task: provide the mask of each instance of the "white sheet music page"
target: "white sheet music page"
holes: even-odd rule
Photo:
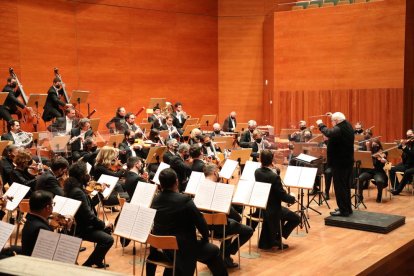
[[[114,234],[124,237],[129,238],[131,234],[137,214],[141,206],[128,203],[124,203],[120,216],[115,229]]]
[[[227,159],[224,164],[219,174],[219,176],[227,179],[231,179],[232,176],[234,172],[238,165],[238,162],[234,160],[228,159]]]
[[[36,242],[36,243],[31,256],[45,259],[52,260],[60,237],[60,234],[50,231],[42,229],[39,232]]]
[[[285,174],[284,180],[283,180],[286,186],[291,187],[298,187],[299,183],[300,174],[301,174],[302,167],[294,166],[288,166],[288,167]]]
[[[6,244],[10,237],[15,227],[13,224],[5,223],[7,222],[0,221],[0,250],[2,250]]]
[[[87,172],[89,175],[91,170],[92,169],[92,165],[88,162],[86,162]]]
[[[255,181],[247,180],[240,179],[238,183],[236,191],[234,195],[233,200],[234,203],[249,204],[250,199],[253,189]]]
[[[216,183],[212,181],[206,179],[205,181],[201,182],[198,186],[197,192],[196,192],[194,200],[195,205],[200,209],[210,210],[216,186]]]
[[[161,171],[167,168],[170,168],[170,165],[163,162],[161,162],[154,176],[153,181],[154,183],[159,184],[160,184],[159,179],[159,175]]]
[[[217,183],[212,202],[211,207],[211,211],[222,212],[228,214],[229,212],[232,199],[234,190],[234,186],[230,184]]]
[[[142,243],[145,243],[151,230],[156,212],[156,210],[142,206],[140,206],[140,208],[138,212],[138,214],[135,219],[135,221],[130,237],[133,240],[135,240]]]
[[[58,261],[66,263],[75,264],[77,260],[78,255],[82,240],[80,238],[63,234],[60,234],[60,236],[55,253],[53,259],[54,261]]]
[[[108,186],[110,187],[105,187],[104,192],[103,190],[102,194],[105,199],[109,197],[109,196],[112,192],[115,186],[119,179],[118,177],[111,176],[103,174],[102,174],[98,180],[97,183],[110,185]]]
[[[319,158],[313,156],[302,153],[300,154],[295,158],[309,163]]]
[[[193,195],[196,193],[199,183],[205,180],[205,178],[204,173],[200,172],[193,171],[191,174],[184,193]]]
[[[259,182],[255,182],[253,190],[250,198],[249,205],[261,208],[266,208],[269,195],[271,187],[270,183]]]
[[[60,211],[60,214],[64,216],[68,216],[75,217],[76,214],[81,204],[81,201],[76,200],[68,198],[67,198],[63,207]]]
[[[7,191],[4,195],[7,196],[14,198],[11,200],[7,200],[6,209],[10,211],[12,211],[16,209],[22,200],[26,195],[30,189],[30,187],[17,183],[14,182]]]
[[[156,191],[158,187],[154,184],[143,182],[138,182],[130,203],[136,205],[141,205],[146,207],[150,207]]]
[[[248,160],[246,163],[241,176],[240,179],[249,180],[255,181],[255,173],[256,169],[261,167],[261,163]]]
[[[300,188],[308,189],[312,189],[313,188],[317,172],[317,168],[303,167],[302,168],[299,180],[298,185]]]
[[[60,195],[55,195],[55,197],[53,199],[54,204],[53,209],[53,213],[56,213],[61,214],[61,210],[62,210],[65,204],[67,198],[66,197],[58,196]]]

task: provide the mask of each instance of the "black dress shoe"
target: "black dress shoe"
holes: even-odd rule
[[[101,264],[95,264],[96,266],[96,268],[108,268],[109,266],[109,264],[99,263]]]
[[[323,194],[325,199],[328,200],[330,199],[329,193],[324,192],[326,193]]]
[[[399,195],[401,193],[397,190],[391,190],[391,194],[395,195]]]
[[[224,263],[227,268],[234,268],[238,267],[238,264],[234,262],[232,258],[229,256],[224,258]]]
[[[376,202],[379,203],[381,203],[381,198],[376,198]]]
[[[333,216],[338,216],[347,217],[351,214],[342,212],[339,210],[338,211],[330,212],[330,215]]]

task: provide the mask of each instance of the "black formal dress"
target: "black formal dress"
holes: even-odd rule
[[[282,201],[292,204],[295,202],[295,198],[287,193],[283,188],[280,177],[270,169],[266,167],[256,169],[255,174],[255,180],[259,182],[271,183],[271,187],[268,200],[267,206],[265,210],[262,210],[263,214],[263,227],[260,235],[259,248],[264,249],[269,249],[276,245],[280,245],[280,220],[282,224],[282,236],[286,239],[294,229],[294,228],[298,226],[300,222],[300,218],[298,215],[287,208],[281,206]],[[255,229],[256,224],[251,224]]]
[[[350,190],[353,179],[354,149],[354,131],[351,124],[345,120],[335,125],[333,128],[328,128],[323,124],[319,124],[319,129],[322,133],[324,135],[329,138],[327,144],[327,165],[331,168],[337,204],[342,215],[348,215],[352,213],[351,198],[351,194]]]
[[[128,141],[124,140],[123,142],[119,144],[119,150],[120,152],[119,157],[122,163],[125,164],[127,161],[129,157],[133,156],[133,150],[135,154],[135,156],[140,157],[145,159],[147,154],[144,149],[131,149],[132,143],[131,145]]]
[[[21,114],[17,107],[24,108],[25,106],[23,103],[18,100],[18,98],[21,94],[21,92],[19,88],[15,92],[13,88],[8,85],[7,85],[3,88],[3,90],[1,91],[9,93],[3,105],[0,105],[0,118],[4,119],[7,123],[8,122],[12,120],[11,114],[17,114],[20,119],[21,115]]]
[[[173,157],[170,160],[170,166],[176,173],[178,178],[179,184],[179,191],[181,192],[185,191],[186,186],[188,182],[188,178],[190,177],[192,171],[190,166],[185,163],[181,156],[178,155]]]
[[[214,275],[228,275],[223,262],[220,256],[220,252],[218,247],[208,242],[209,232],[208,227],[203,216],[194,204],[192,200],[189,196],[171,191],[164,191],[157,195],[154,199],[151,207],[157,210],[154,221],[153,234],[164,236],[176,236],[179,249],[177,253],[176,262],[176,275],[194,275],[197,260],[206,264]],[[167,259],[172,260],[173,253],[169,251],[160,252],[151,247],[149,259]],[[156,266],[147,262],[147,275],[155,275]],[[199,241],[197,240],[196,228],[203,238]],[[173,274],[169,270],[166,275]]]
[[[80,201],[81,204],[75,216],[75,219],[77,223],[76,231],[76,235],[85,240],[96,243],[96,245],[93,251],[84,264],[85,266],[101,265],[106,254],[113,244],[114,241],[112,236],[104,231],[105,227],[105,223],[96,216],[96,212],[88,195],[81,189],[79,183],[79,187],[74,187],[64,196]]]
[[[37,177],[36,183],[35,190],[44,190],[50,192],[54,195],[64,196],[64,194],[63,190],[59,184],[59,183],[56,177],[53,173],[53,172],[49,170],[45,170],[41,175]]]
[[[53,86],[51,86],[48,91],[48,92],[45,104],[43,108],[44,110],[42,117],[42,119],[46,122],[50,121],[54,118],[60,117],[64,117],[63,112],[59,107],[63,107],[67,104],[59,99],[59,97],[64,94],[63,93],[63,87],[58,90]]]
[[[39,232],[42,229],[49,231],[53,231],[53,230],[45,219],[39,216],[29,213],[26,216],[26,221],[22,230],[22,254],[30,257],[35,246]]]

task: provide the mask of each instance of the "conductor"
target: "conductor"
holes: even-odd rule
[[[340,112],[336,112],[331,115],[332,128],[328,128],[321,119],[317,120],[316,122],[322,134],[328,137],[327,152],[327,160],[328,166],[332,169],[332,173],[337,204],[339,208],[329,214],[333,216],[342,216],[346,217],[352,214],[351,199],[351,194],[350,190],[353,176],[354,150],[354,131],[351,124],[346,119],[344,114]]]

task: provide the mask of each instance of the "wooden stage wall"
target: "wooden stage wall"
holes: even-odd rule
[[[147,106],[150,97],[165,97],[173,103],[178,100],[182,101],[186,111],[194,116],[218,112],[218,52],[217,1],[201,0],[151,1],[147,0],[121,1],[110,0],[80,1],[19,0],[17,1],[2,1],[0,8],[2,41],[0,49],[0,76],[3,84],[8,76],[8,67],[13,67],[20,78],[27,93],[46,93],[53,79],[53,68],[58,67],[67,87],[68,94],[75,89],[88,90],[93,93],[90,102],[92,107],[97,109],[98,113],[93,116],[101,118],[101,128],[114,114],[117,106],[125,106],[127,110],[136,112],[140,107]]]

